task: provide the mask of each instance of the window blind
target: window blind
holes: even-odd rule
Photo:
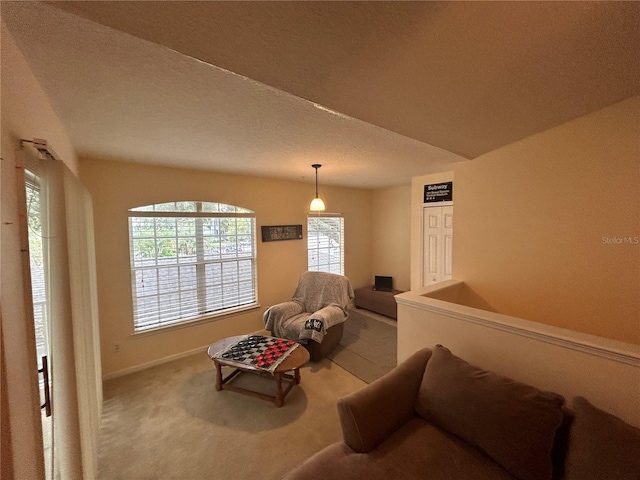
[[[320,271],[344,275],[344,220],[342,216],[310,215],[307,222],[308,250],[308,270],[313,271]]]
[[[174,202],[131,209],[129,220],[132,284],[132,291],[134,303],[134,331],[141,331],[192,320],[205,315],[219,315],[257,303],[255,239],[255,218],[250,210],[229,205],[204,202]]]

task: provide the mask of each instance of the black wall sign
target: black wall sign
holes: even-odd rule
[[[453,191],[453,182],[447,182],[425,185],[424,186],[424,203],[433,203],[438,202],[453,201],[452,189]]]
[[[262,236],[262,242],[289,240],[303,239],[302,230],[302,225],[283,225],[281,226],[261,226]]]

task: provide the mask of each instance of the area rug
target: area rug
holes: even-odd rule
[[[349,317],[345,323],[344,332],[341,342],[326,356],[338,365],[367,383],[374,381],[393,369],[397,363],[397,328],[393,325],[366,315],[357,311],[349,310]]]

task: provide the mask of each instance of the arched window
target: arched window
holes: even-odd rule
[[[256,306],[257,300],[255,229],[255,215],[253,211],[240,207],[218,203],[186,201],[163,203],[129,209],[129,229],[133,303],[134,333],[142,331],[224,314]]]

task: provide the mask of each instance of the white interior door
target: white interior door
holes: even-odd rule
[[[423,279],[422,284],[425,286],[451,279],[453,223],[453,205],[448,206],[428,207],[423,208]]]

